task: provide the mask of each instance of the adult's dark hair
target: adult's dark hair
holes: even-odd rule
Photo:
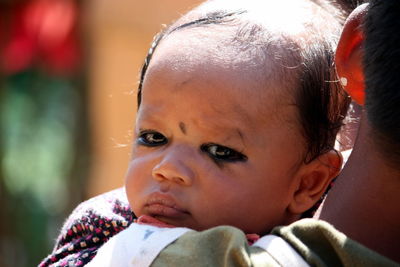
[[[328,1],[308,0],[315,4],[325,19],[318,21],[330,24],[327,27],[310,19],[310,23],[307,27],[307,41],[297,41],[297,37],[286,34],[280,35],[281,46],[287,46],[289,53],[282,53],[282,69],[275,74],[282,84],[293,89],[289,92],[295,92],[294,99],[294,105],[298,106],[300,123],[307,148],[307,153],[304,157],[304,162],[308,163],[322,154],[333,149],[337,132],[341,126],[349,104],[350,99],[336,80],[333,63],[334,53],[346,12],[344,12]],[[174,24],[156,36],[149,51],[142,68],[138,90],[138,108],[140,105],[144,79],[153,54],[155,50],[164,37],[176,31],[191,27],[205,27],[212,25],[235,25],[237,29],[237,36],[243,46],[248,46],[253,42],[256,35],[269,36],[269,29],[255,21],[247,18],[243,19],[247,12],[245,4],[244,9],[236,10],[217,10],[203,15],[195,19]],[[263,49],[265,53],[269,46],[273,45],[273,41],[266,40]]]
[[[373,0],[370,3],[368,12],[364,24],[365,38],[365,46],[364,63],[366,90],[366,108],[369,121],[373,129],[373,140],[383,154],[396,169],[400,170],[400,1],[396,0]]]

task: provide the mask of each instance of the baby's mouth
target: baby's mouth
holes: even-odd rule
[[[146,203],[143,209],[144,213],[168,223],[175,220],[180,219],[187,217],[190,213],[177,205],[173,198],[167,195],[161,194],[152,194]]]

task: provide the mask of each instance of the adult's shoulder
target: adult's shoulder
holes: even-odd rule
[[[289,225],[290,226],[277,227],[270,233],[281,237],[293,247],[305,260],[309,264],[313,266],[398,266],[398,264],[353,240],[338,230],[333,226],[325,221],[312,219],[303,219]]]
[[[227,226],[221,226],[200,232],[193,231],[186,233],[162,250],[155,259],[152,266],[252,266],[294,266],[285,264],[287,258],[292,258],[293,254],[297,254],[301,257],[300,261],[311,266],[398,266],[398,264],[351,239],[326,222],[310,219],[303,219],[287,226],[277,227],[269,235],[262,237],[273,241],[261,247],[256,244],[249,246],[243,232],[236,228]],[[278,250],[273,249],[277,247],[283,248]]]
[[[244,233],[239,229],[229,226],[219,226],[201,232],[193,231],[189,231],[163,249],[154,260],[151,266],[155,267],[170,266],[192,266],[201,267],[216,266],[229,267],[227,266],[254,267],[281,266],[269,253],[261,248],[254,246],[250,246]]]

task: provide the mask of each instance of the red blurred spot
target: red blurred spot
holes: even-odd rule
[[[76,68],[79,62],[79,49],[77,37],[77,6],[73,0],[36,0],[25,3],[22,8],[16,8],[11,24],[10,38],[3,52],[3,68],[6,73],[14,73],[23,70],[38,62],[48,70],[56,72],[69,72]]]
[[[16,36],[8,45],[4,50],[3,60],[4,60],[3,67],[6,74],[11,74],[23,70],[27,68],[31,65],[33,59],[34,53],[34,45],[32,41],[24,36]]]

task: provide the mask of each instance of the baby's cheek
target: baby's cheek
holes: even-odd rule
[[[235,223],[240,216],[241,212],[240,209],[236,209],[235,203],[231,202],[229,197],[225,190],[219,191],[214,194],[202,194],[203,198],[197,202],[202,204],[199,205],[195,211],[196,219],[201,229],[202,230],[221,225],[231,225]],[[211,193],[211,191],[216,189],[210,189],[208,193]]]
[[[140,213],[139,206],[140,208],[140,201],[142,190],[144,186],[142,179],[141,180],[140,168],[138,168],[138,164],[133,160],[130,164],[125,178],[125,188],[127,196],[131,209],[135,214]]]

